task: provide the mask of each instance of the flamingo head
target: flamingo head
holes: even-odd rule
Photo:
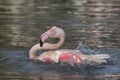
[[[47,31],[40,36],[40,46],[42,47],[44,42],[49,38],[58,38],[63,37],[61,36],[66,34],[64,32],[61,28],[54,26],[52,27]]]

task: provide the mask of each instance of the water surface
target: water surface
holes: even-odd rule
[[[86,80],[90,79],[91,80],[119,80],[120,78],[120,61],[120,27],[119,29],[120,21],[120,1],[118,0],[51,0],[53,1],[47,0],[1,0],[0,3],[0,79],[11,80],[17,80],[15,79],[22,80],[52,80],[50,79],[57,80],[80,80],[78,79]],[[44,63],[37,61],[32,61],[28,59],[28,52],[31,46],[39,42],[39,36],[53,25],[54,25],[58,26],[64,29],[66,33],[66,41],[62,48],[73,49],[77,47],[80,42],[85,45],[89,46],[92,49],[96,50],[100,50],[105,53],[109,54],[113,57],[114,63],[112,64],[97,66],[74,66],[59,64]]]

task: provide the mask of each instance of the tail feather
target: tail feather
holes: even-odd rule
[[[99,63],[97,64],[107,63],[107,59],[111,58],[110,57],[110,55],[106,54],[98,54],[94,55],[89,55],[87,59],[89,61]]]

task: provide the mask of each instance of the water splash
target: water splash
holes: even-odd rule
[[[102,54],[106,53],[101,49],[97,50],[93,50],[89,48],[89,47],[85,45],[80,42],[76,48],[74,49],[79,50],[84,54],[89,55]],[[92,66],[99,65],[97,63],[86,60],[85,61],[84,59],[83,64],[90,66]],[[107,63],[102,63],[105,64],[113,64],[113,62],[114,62],[112,58],[108,58],[107,60],[106,58]]]
[[[85,45],[80,42],[76,48],[74,49],[80,50],[82,53],[91,55],[92,54],[98,54],[105,53],[101,50],[93,50],[89,48],[89,47]]]

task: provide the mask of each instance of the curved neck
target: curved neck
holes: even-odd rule
[[[44,43],[43,48],[42,46],[41,48],[39,43],[34,45],[30,50],[29,53],[29,58],[32,59],[37,59],[38,57],[35,53],[40,50],[51,50],[56,49],[62,46],[65,40],[65,39],[64,35],[63,37],[60,37],[60,41],[57,43],[56,44]]]
[[[39,44],[40,43],[36,44],[30,49],[29,54],[29,58],[32,59],[36,59],[37,57],[35,53],[39,50],[41,50],[42,49]]]
[[[60,48],[63,44],[65,40],[65,38],[64,37],[60,37],[62,38],[58,38],[60,39],[58,43],[50,44],[49,42],[49,49],[55,49]]]

